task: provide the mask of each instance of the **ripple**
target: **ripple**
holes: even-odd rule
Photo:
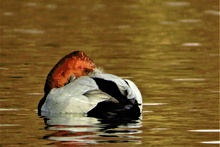
[[[219,56],[218,52],[217,54],[212,53],[210,54],[209,55],[209,56],[214,57],[218,57]]]
[[[35,92],[37,93],[27,93],[27,95],[34,95],[35,96],[36,95],[37,96],[45,94],[43,93],[39,93]]]
[[[127,29],[131,27],[130,25],[119,25],[118,28],[121,29]]]
[[[9,127],[18,126],[22,126],[19,124],[0,124],[0,127]]]
[[[47,114],[41,113],[45,116],[48,116],[44,118],[46,119],[46,124],[50,126],[54,126],[62,124],[63,126],[75,126],[73,125],[78,126],[80,123],[81,127],[83,124],[83,126],[87,126],[87,128],[94,126],[96,126],[97,122],[98,123],[100,122],[95,118],[83,116],[82,114],[56,114],[58,115],[51,114]],[[66,128],[68,127],[64,127]]]
[[[0,67],[0,70],[8,70],[9,68]]]
[[[202,129],[198,130],[187,130],[191,132],[204,133],[219,133],[220,131],[219,129]],[[199,143],[206,144],[220,144],[220,141],[204,141],[202,142]]]
[[[205,79],[201,78],[179,78],[175,79],[171,79],[174,81],[205,81]]]
[[[48,9],[56,9],[57,7],[57,5],[53,4],[49,4],[45,7]]]
[[[216,10],[209,10],[205,11],[206,14],[217,15],[219,16],[220,14],[220,12]]]
[[[184,43],[180,45],[184,46],[188,46],[193,47],[201,46],[201,43],[194,42],[190,42],[188,43]]]
[[[52,127],[48,127],[47,130],[63,131],[78,132],[93,132],[97,131],[97,128],[87,126],[85,127],[77,127],[63,126],[64,127],[60,126],[58,127],[56,126],[50,126]]]
[[[212,93],[220,93],[220,91],[209,91]]]
[[[3,12],[3,15],[6,16],[11,16],[15,14],[12,12]]]
[[[214,132],[212,133],[220,132],[220,130],[218,129],[206,129],[208,130],[205,129],[203,130],[188,130],[191,132],[212,132],[210,133]]]
[[[177,7],[188,6],[191,4],[188,2],[181,1],[183,2],[166,2],[165,5],[170,6]]]
[[[44,31],[43,30],[33,29],[14,29],[15,32],[18,32],[28,34],[44,34]]]
[[[0,111],[19,111],[21,109],[13,108],[0,108]]]
[[[153,128],[149,130],[158,131],[164,131],[170,129],[168,128]]]
[[[220,144],[220,141],[203,141],[205,142],[201,142],[199,143],[208,144]]]
[[[51,114],[46,117],[44,117],[44,121],[46,125],[45,130],[52,131],[52,134],[48,133],[43,137],[44,139],[53,140],[57,141],[62,144],[77,145],[87,145],[92,144],[109,143],[130,142],[141,143],[142,137],[137,135],[142,133],[141,126],[142,128],[141,120],[105,120],[87,117],[80,114],[65,114],[55,115]]]
[[[182,19],[178,21],[181,23],[197,23],[201,21],[202,20],[196,19]]]
[[[177,23],[173,21],[163,21],[161,22],[160,23],[160,24],[165,25],[173,25]]]
[[[143,103],[143,106],[153,106],[162,105],[166,105],[168,103]]]
[[[66,141],[73,142],[78,142],[79,144],[79,142],[87,144],[96,144],[96,141],[94,140],[87,140],[84,138],[91,138],[95,136],[96,135],[87,135],[83,136],[71,137],[53,137],[55,136],[51,137],[47,138],[47,139],[56,141],[60,141],[65,142],[63,141],[68,142]]]
[[[29,2],[24,5],[26,6],[31,7],[35,7],[39,4],[33,2]]]
[[[144,111],[141,113],[152,113],[154,111]]]

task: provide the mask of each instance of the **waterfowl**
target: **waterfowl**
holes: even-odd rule
[[[61,59],[52,69],[48,75],[45,83],[44,90],[45,95],[40,101],[38,105],[38,114],[43,115],[61,113],[80,113],[85,114],[89,117],[104,118],[131,118],[136,119],[140,116],[142,109],[142,97],[140,92],[136,85],[132,81],[127,79],[123,79],[115,75],[111,74],[105,73],[98,69],[95,64],[84,52],[80,51],[74,51]]]

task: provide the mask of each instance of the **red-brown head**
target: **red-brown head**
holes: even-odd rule
[[[75,51],[71,53],[62,58],[53,68],[48,75],[47,78],[44,89],[46,95],[47,94],[48,94],[51,89],[54,88],[62,87],[63,86],[69,82],[71,76],[75,76],[76,78],[87,75],[95,69],[95,64],[84,52],[80,51]]]

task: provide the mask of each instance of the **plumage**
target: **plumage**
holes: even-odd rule
[[[132,81],[125,79],[119,77],[111,74],[104,73],[96,68],[88,74],[76,77],[74,74],[69,77],[69,83],[60,87],[51,89],[48,94],[45,94],[44,98],[40,102],[38,107],[38,111],[40,115],[45,115],[49,113],[79,113],[86,114],[90,117],[105,118],[133,118],[137,119],[140,115],[142,110],[142,99],[141,94],[136,85]]]

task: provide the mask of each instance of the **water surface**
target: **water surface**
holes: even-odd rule
[[[0,146],[73,146],[77,145],[104,146],[199,146],[219,146],[219,141],[219,18],[220,14],[217,0],[210,1],[204,0],[199,1],[191,0],[179,1],[159,0],[155,1],[147,0],[135,1],[131,0],[125,1],[93,1],[87,0],[83,1],[35,0],[24,1],[8,0],[0,2],[1,8],[0,14],[1,20],[0,30],[1,36],[1,53],[0,63],[1,79],[0,90],[1,100],[0,111],[1,115],[0,124],[1,133]],[[122,121],[108,122],[83,116],[73,115],[50,116],[49,118],[39,118],[36,113],[37,105],[43,94],[43,87],[47,74],[60,58],[75,50],[81,50],[85,52],[93,59],[97,66],[103,67],[106,72],[131,79],[137,84],[143,96],[143,114],[139,121]]]

